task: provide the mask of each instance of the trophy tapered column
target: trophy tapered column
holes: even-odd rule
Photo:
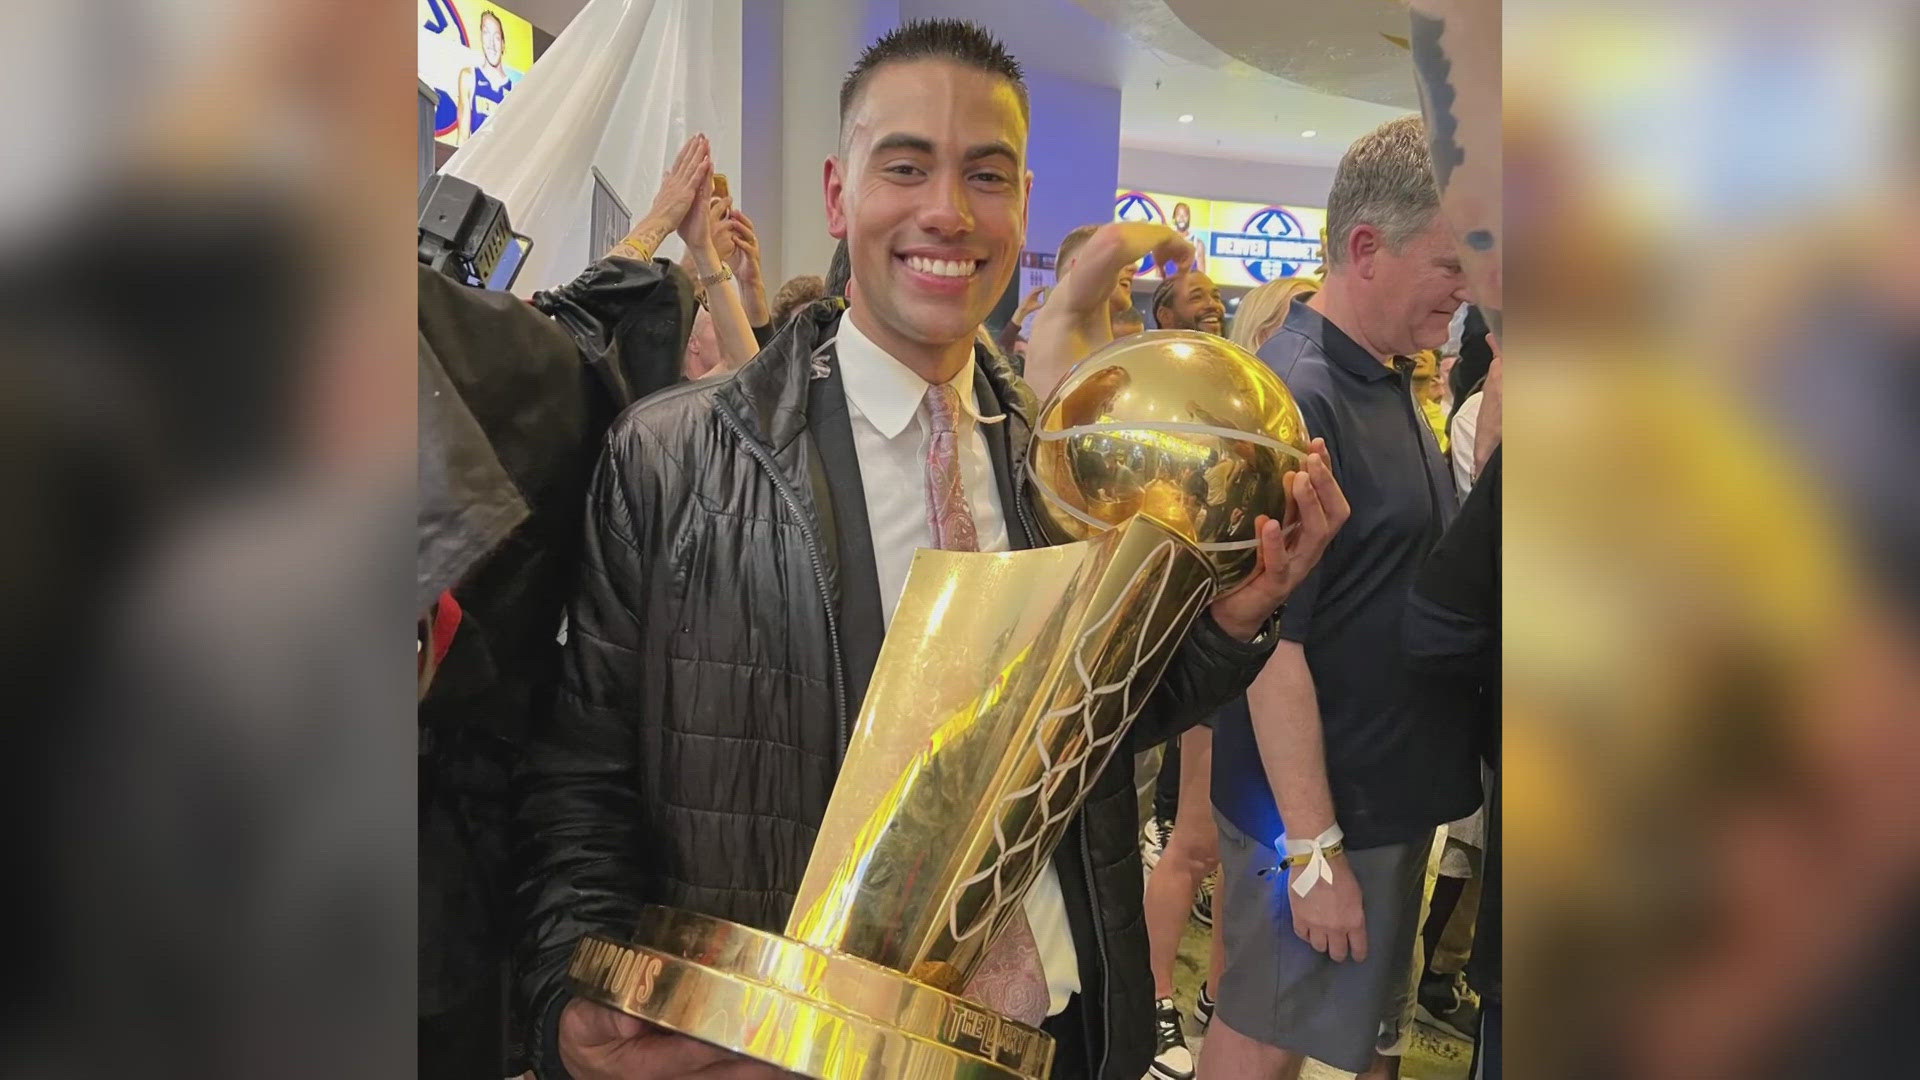
[[[1160,677],[1167,659],[1214,591],[1212,567],[1191,543],[1151,518],[1143,516],[1090,542],[1002,555],[923,551],[917,555],[893,625],[915,631],[888,635],[787,930],[791,938],[888,967],[940,989],[956,990],[1019,903]]]
[[[624,941],[590,935],[575,952],[570,971],[575,993],[800,1074],[837,1080],[1038,1080],[1050,1070],[1054,1046],[1045,1034],[957,996],[973,966],[1019,903],[1161,675],[1166,661],[1215,590],[1213,569],[1192,543],[1152,519],[1140,517],[1096,540],[1003,555],[924,551],[917,556],[881,655],[785,936],[697,914],[650,905]]]

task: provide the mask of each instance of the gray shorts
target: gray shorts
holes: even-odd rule
[[[1225,967],[1216,994],[1218,1016],[1235,1031],[1261,1043],[1304,1054],[1346,1071],[1365,1072],[1376,1055],[1400,1042],[1402,1021],[1411,991],[1413,955],[1418,939],[1422,890],[1432,840],[1350,851],[1346,859],[1360,885],[1369,948],[1366,961],[1334,962],[1294,933],[1285,871],[1262,877],[1259,872],[1277,865],[1275,849],[1254,841],[1216,812],[1224,902],[1214,932],[1224,934]]]

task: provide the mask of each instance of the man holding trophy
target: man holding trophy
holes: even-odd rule
[[[1154,1050],[1130,749],[1167,739],[1246,689],[1272,650],[1269,621],[1348,515],[1345,502],[1279,380],[1222,340],[1178,333],[1110,349],[1066,379],[1044,413],[1004,361],[975,346],[976,332],[1012,277],[1026,235],[1028,103],[1018,64],[985,32],[964,22],[910,22],[869,48],[841,88],[841,145],[824,172],[829,229],[847,241],[857,291],[804,308],[737,374],[656,395],[614,425],[589,498],[588,534],[555,710],[532,750],[527,799],[529,938],[521,964],[542,1078],[774,1075],[1139,1077]],[[1031,351],[1078,360],[1110,343],[1107,298],[1119,269],[1151,252],[1158,262],[1190,263],[1192,247],[1165,226],[1105,226],[1036,318]]]

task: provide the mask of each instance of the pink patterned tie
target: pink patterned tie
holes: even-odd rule
[[[978,539],[965,490],[956,432],[959,404],[958,393],[950,384],[929,386],[925,399],[931,430],[926,453],[926,483],[928,524],[933,545],[942,550],[978,551]]]
[[[1029,1026],[1039,1026],[1049,1013],[1050,993],[1041,958],[1025,910],[1021,906],[985,952],[963,992],[966,997]],[[951,385],[930,386],[925,400],[931,424],[926,457],[927,514],[933,544],[942,550],[978,551],[977,532],[965,491],[956,427],[960,407],[958,393]]]

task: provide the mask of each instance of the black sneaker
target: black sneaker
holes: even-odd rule
[[[1479,1025],[1480,1002],[1477,994],[1467,985],[1463,973],[1446,974],[1429,972],[1423,975],[1418,992],[1417,1018],[1428,1025],[1468,1041],[1472,1041]]]
[[[1156,1004],[1156,1054],[1150,1065],[1147,1077],[1151,1080],[1192,1080],[1194,1073],[1194,1058],[1186,1043],[1176,1005],[1172,998],[1162,998]]]
[[[1193,1012],[1193,1020],[1200,1033],[1204,1033],[1213,1017],[1215,1009],[1215,1002],[1210,993],[1210,984],[1204,982],[1198,992]]]
[[[1202,882],[1192,908],[1192,918],[1204,927],[1210,928],[1214,925],[1213,908],[1213,900],[1218,871],[1214,871],[1207,876]]]

